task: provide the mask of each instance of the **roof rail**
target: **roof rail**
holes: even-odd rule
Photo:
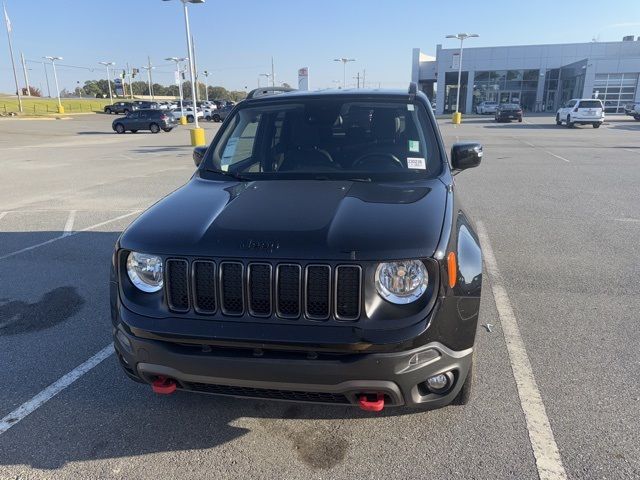
[[[408,90],[408,93],[410,97],[410,100],[413,101],[417,92],[417,84],[414,82],[410,82]]]
[[[258,88],[253,90],[248,93],[247,98],[248,99],[271,95],[293,91],[297,90],[289,87],[265,87],[263,88]]]

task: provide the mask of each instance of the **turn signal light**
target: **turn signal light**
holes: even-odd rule
[[[447,257],[448,277],[448,283],[450,288],[452,288],[456,285],[457,275],[457,267],[456,256],[454,252],[450,252]]]

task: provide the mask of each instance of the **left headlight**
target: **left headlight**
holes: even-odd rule
[[[411,303],[419,299],[426,292],[428,285],[428,272],[423,262],[419,260],[408,260],[404,261],[380,263],[376,269],[375,278],[376,289],[380,296],[389,301],[396,304],[406,304]]]
[[[161,290],[163,286],[163,264],[161,258],[157,256],[135,252],[130,252],[127,259],[127,271],[129,278],[134,285],[143,292],[152,293]]]

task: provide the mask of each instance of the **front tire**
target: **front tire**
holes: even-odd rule
[[[173,128],[164,128],[162,129],[164,132],[168,132],[167,133],[172,131]]]
[[[152,123],[149,128],[151,132],[155,134],[159,133],[160,129],[160,128],[156,123]]]
[[[598,122],[597,122],[593,124],[593,128],[599,128],[601,124]]]
[[[571,120],[571,119],[570,115],[567,115],[566,122],[567,129],[568,128],[572,128],[574,127],[574,123]]]
[[[557,126],[561,126],[562,124],[562,122],[558,113],[556,116],[556,124]]]
[[[187,122],[190,123],[194,123],[194,119],[193,115],[188,115],[187,118]]]
[[[110,115],[112,114],[112,110],[110,108],[106,108],[105,110],[105,114],[109,114]]]
[[[220,122],[221,120],[220,116],[216,114],[213,117],[213,121],[216,122]]]
[[[120,123],[119,123],[115,125],[115,131],[119,134],[124,134],[126,130],[125,129],[124,125]]]

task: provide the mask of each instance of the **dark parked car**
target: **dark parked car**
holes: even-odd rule
[[[112,322],[117,356],[125,373],[134,380],[151,385],[156,393],[169,394],[177,389],[223,395],[356,406],[374,412],[388,405],[433,408],[468,402],[472,383],[472,362],[481,295],[482,261],[479,241],[459,201],[452,174],[481,164],[482,148],[478,143],[455,143],[449,160],[427,97],[412,84],[408,91],[353,91],[293,92],[249,98],[238,105],[208,146],[194,149],[194,160],[198,167],[190,181],[143,213],[118,239],[112,259],[110,289]]]
[[[127,114],[133,111],[138,110],[139,106],[131,102],[116,102],[112,105],[108,105],[104,107],[104,112],[108,114]]]
[[[158,102],[146,101],[134,101],[134,102],[138,107],[140,109],[158,109],[160,108],[160,104]]]
[[[130,113],[124,117],[116,119],[112,123],[112,129],[120,134],[130,131],[135,133],[139,130],[148,130],[153,133],[157,133],[161,130],[169,132],[175,127],[176,123],[172,115],[163,110],[151,109],[142,109]]]
[[[233,108],[233,106],[225,106],[215,110],[207,111],[209,113],[205,115],[205,119],[210,121],[219,122],[224,121]]]
[[[518,120],[518,122],[522,122],[522,107],[517,104],[500,104],[496,109],[494,118],[496,122],[509,122],[512,120]]]

